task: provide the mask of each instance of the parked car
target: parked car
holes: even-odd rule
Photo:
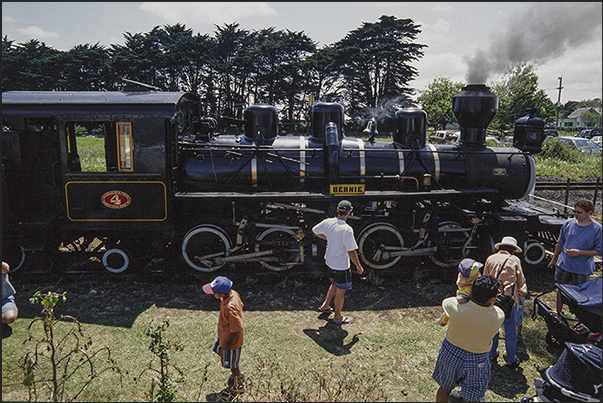
[[[590,140],[594,142],[596,144],[601,148],[602,146],[602,139],[603,137],[600,135],[596,136],[593,136]]]
[[[595,143],[592,140],[579,137],[560,136],[557,139],[568,144],[572,147],[576,148],[582,152],[586,154],[601,153],[601,148]]]
[[[508,136],[503,136],[500,140],[500,144],[505,147],[509,147],[513,146],[513,142],[514,136],[512,135],[506,135]]]
[[[490,141],[491,142],[496,146],[500,146],[501,144],[501,143],[495,136],[487,135],[486,138],[486,142]]]
[[[557,137],[559,136],[558,131],[559,130],[553,129],[548,129],[544,131],[544,136],[547,137]]]
[[[434,131],[429,137],[430,142],[435,143],[452,143],[458,140],[460,133],[458,132],[450,132],[442,130],[438,131]]]
[[[583,138],[590,139],[594,136],[600,136],[603,134],[602,129],[584,129],[586,130],[582,130],[578,136]]]

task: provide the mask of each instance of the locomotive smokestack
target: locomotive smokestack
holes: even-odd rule
[[[479,148],[485,147],[486,140],[486,131],[487,127],[497,112],[499,100],[497,96],[491,92],[487,86],[483,84],[471,84],[462,88],[460,92],[452,97],[452,110],[460,126],[460,143],[467,146]]]

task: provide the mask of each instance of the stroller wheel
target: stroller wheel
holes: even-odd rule
[[[558,340],[556,338],[550,331],[548,331],[545,336],[547,345],[555,349],[561,349],[564,347],[563,343],[562,343]]]

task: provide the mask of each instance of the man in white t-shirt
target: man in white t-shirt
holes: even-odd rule
[[[334,299],[334,313],[333,322],[340,325],[352,323],[352,319],[341,315],[346,291],[352,289],[352,273],[350,267],[350,259],[354,262],[358,274],[362,274],[364,270],[359,260],[357,252],[358,247],[354,237],[353,229],[346,222],[352,211],[352,205],[348,200],[343,200],[337,205],[337,217],[325,219],[312,228],[313,233],[318,237],[327,241],[325,260],[329,279],[331,283],[324,301],[319,310],[324,313],[331,313],[330,301]]]

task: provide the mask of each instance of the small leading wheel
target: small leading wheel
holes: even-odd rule
[[[112,273],[116,273],[115,274],[124,272],[130,265],[130,259],[128,255],[124,250],[117,248],[113,248],[105,251],[102,257],[102,263],[105,269]]]
[[[301,259],[301,255],[300,244],[296,234],[293,230],[285,228],[279,228],[273,227],[264,231],[257,237],[255,247],[255,252],[261,252],[269,250],[273,251],[271,255],[268,255],[266,260],[260,260],[263,267],[275,271],[285,271],[300,263]]]
[[[438,226],[438,232],[435,240],[437,251],[429,257],[436,265],[447,268],[456,266],[465,257],[463,254],[463,248],[469,237],[469,233],[461,227],[458,223],[450,221],[440,222]]]
[[[395,265],[401,258],[401,256],[394,256],[391,252],[400,251],[404,248],[404,241],[402,235],[393,225],[385,223],[374,223],[363,229],[359,237],[358,243],[359,249],[359,255],[362,262],[373,269],[386,269]]]
[[[186,234],[183,240],[181,249],[184,260],[190,267],[198,271],[205,272],[211,272],[219,269],[227,263],[222,262],[221,258],[225,258],[231,246],[230,241],[226,233],[219,227],[208,224],[204,224],[193,228]]]

